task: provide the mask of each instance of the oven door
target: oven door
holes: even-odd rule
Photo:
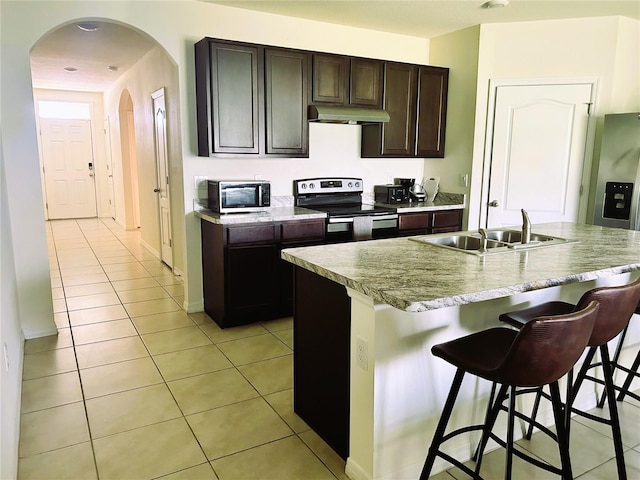
[[[390,214],[388,215],[368,215],[348,217],[329,217],[327,223],[325,239],[326,243],[337,243],[384,238],[390,238],[398,236],[399,231],[398,226],[398,214]]]

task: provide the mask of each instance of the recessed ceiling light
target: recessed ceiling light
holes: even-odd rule
[[[116,66],[108,66],[107,68],[109,71],[116,72],[118,71],[118,67]]]
[[[99,25],[95,23],[88,22],[78,23],[77,26],[78,28],[84,31],[91,32],[95,31],[99,29]]]
[[[73,67],[64,67],[64,70],[70,73],[76,72],[77,70],[77,68]]]
[[[490,0],[488,1],[482,5],[482,8],[492,9],[493,8],[501,8],[507,6],[509,2],[508,0]]]

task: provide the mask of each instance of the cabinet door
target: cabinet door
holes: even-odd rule
[[[308,123],[307,118],[309,54],[305,52],[277,49],[265,49],[265,74],[266,78],[265,89],[266,111],[266,154],[282,154],[282,156],[308,156]]]
[[[210,42],[208,63],[210,79],[209,90],[203,97],[201,87],[198,92],[199,110],[208,106],[200,105],[203,101],[209,105],[210,118],[201,119],[199,111],[199,154],[208,156],[213,153],[259,154],[259,94],[258,83],[259,73],[258,48],[249,46]],[[203,61],[196,55],[196,62]]]
[[[390,117],[390,121],[382,125],[382,155],[407,156],[415,156],[416,91],[417,87],[417,67],[414,65],[386,63],[385,68],[384,107]]]
[[[448,79],[448,69],[433,67],[420,67],[418,79],[418,110],[417,135],[417,155],[421,157],[444,157],[445,134],[447,103]]]
[[[346,103],[346,90],[348,86],[348,58],[335,55],[313,54],[313,66],[312,99],[312,103],[333,104],[342,105]]]
[[[385,63],[384,72],[383,107],[391,117],[388,123],[362,126],[361,157],[415,157],[416,110],[417,80],[417,66],[408,64]]]
[[[431,233],[435,233],[456,232],[461,230],[462,226],[462,210],[446,210],[433,213],[433,225]]]
[[[263,246],[240,247],[228,248],[226,252],[225,272],[226,280],[226,314],[231,325],[253,322],[259,319],[273,318],[279,307],[278,275],[279,267],[279,249],[277,245],[261,245]]]
[[[349,104],[355,106],[361,106],[382,108],[382,84],[383,62],[375,60],[361,59],[355,58],[351,59],[350,70],[350,85]]]
[[[422,212],[418,213],[408,213],[399,215],[399,227],[400,235],[415,235],[431,233],[432,217],[432,213],[428,212]]]

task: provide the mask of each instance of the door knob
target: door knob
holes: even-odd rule
[[[154,190],[152,190],[156,193],[159,193],[160,191],[160,189],[158,188],[154,188]]]
[[[499,206],[499,202],[496,200],[491,201],[488,205],[488,206],[493,207],[497,207]]]

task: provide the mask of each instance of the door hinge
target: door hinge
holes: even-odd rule
[[[173,240],[169,239],[169,247],[172,247],[172,241]]]
[[[582,185],[580,185],[579,192],[579,196],[582,196],[583,194],[584,186]]]
[[[166,178],[166,185],[169,185],[169,179],[167,175]]]

